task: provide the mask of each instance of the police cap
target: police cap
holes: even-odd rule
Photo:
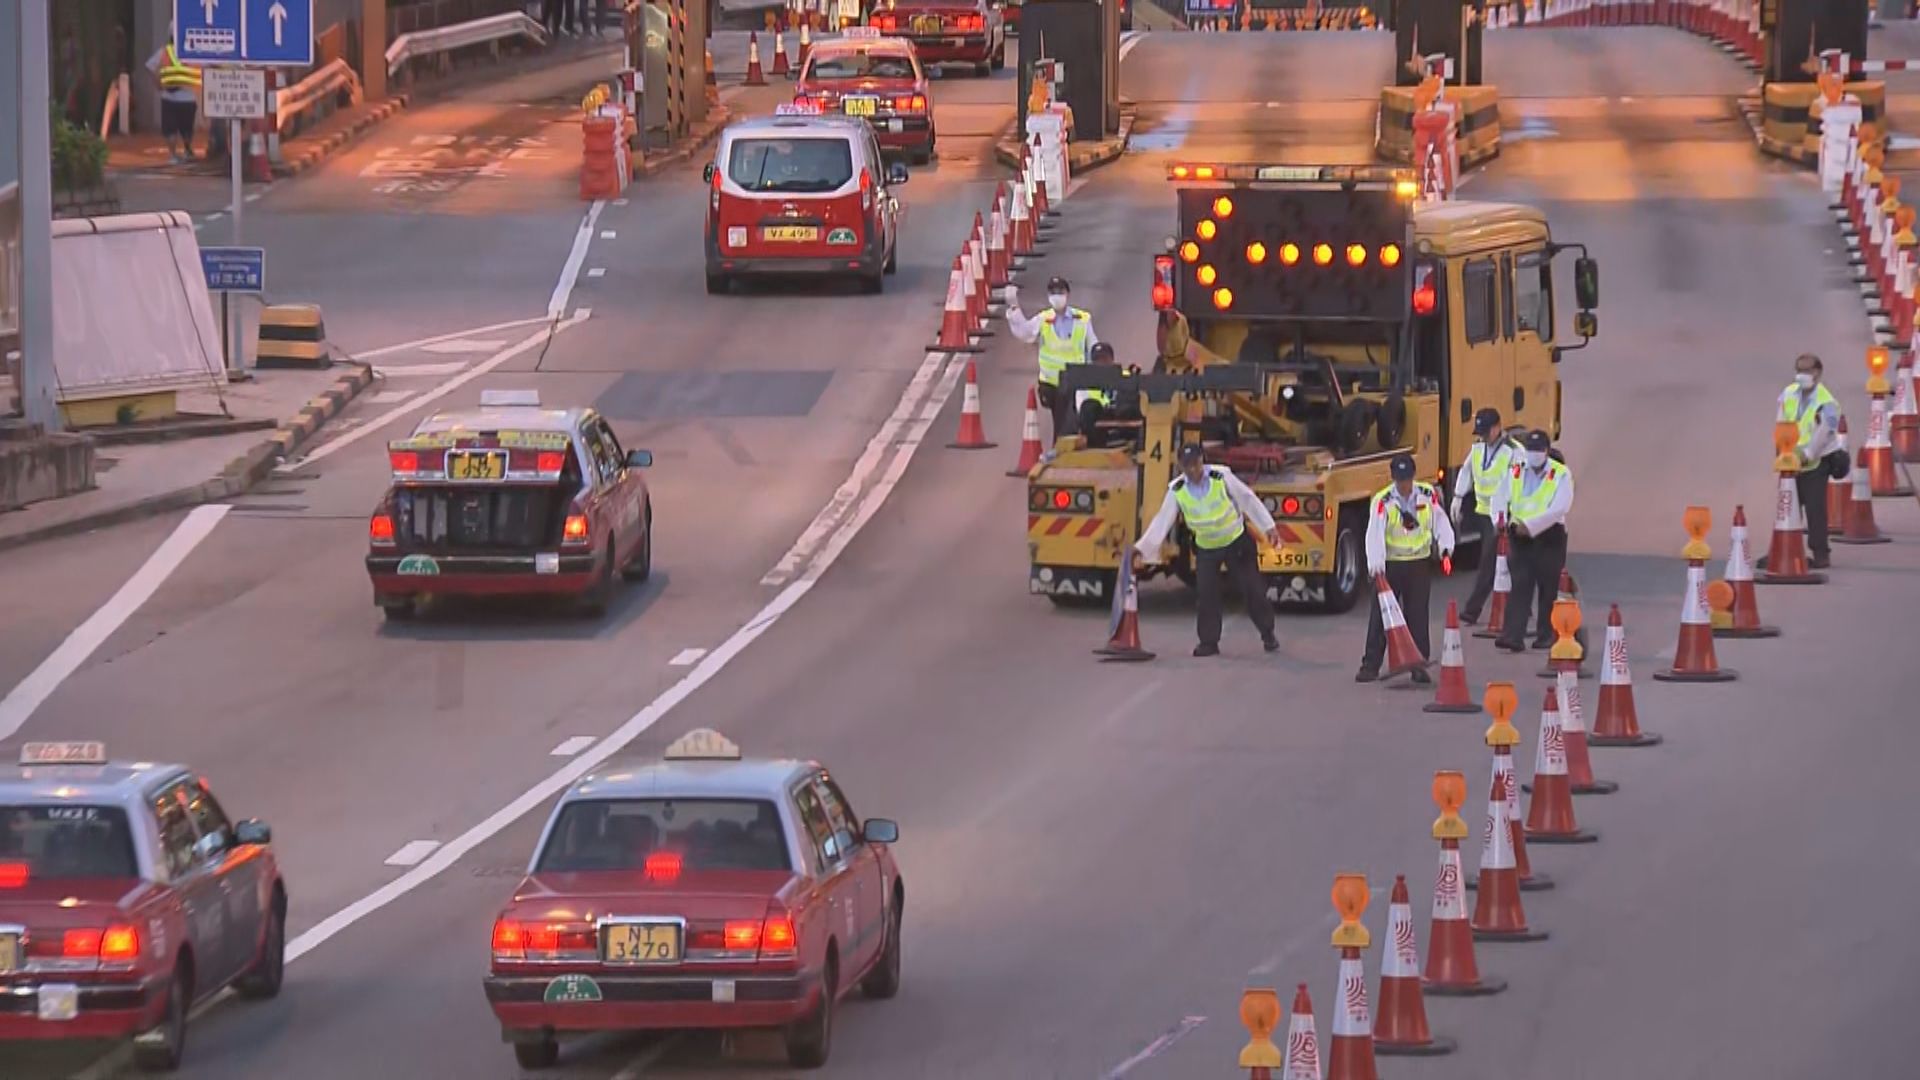
[[[1496,429],[1500,422],[1500,415],[1498,411],[1492,408],[1482,408],[1475,415],[1473,423],[1473,430],[1476,435],[1484,436]]]
[[[1397,481],[1411,479],[1415,476],[1416,467],[1413,459],[1409,454],[1402,453],[1394,455],[1390,463],[1390,470],[1392,478]]]
[[[1190,443],[1182,446],[1179,452],[1179,461],[1183,465],[1204,461],[1204,449],[1202,445],[1197,443]]]
[[[1047,287],[1048,292],[1070,292],[1070,287],[1068,281],[1064,277],[1056,275],[1050,278]]]
[[[1524,449],[1529,452],[1547,452],[1551,447],[1551,440],[1544,430],[1535,429],[1526,433],[1523,442]]]
[[[1092,359],[1097,362],[1111,361],[1114,357],[1114,349],[1110,343],[1104,341],[1094,344],[1090,351]]]

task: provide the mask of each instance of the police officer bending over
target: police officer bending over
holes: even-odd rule
[[[1437,557],[1450,557],[1455,545],[1455,534],[1433,486],[1415,480],[1416,465],[1410,454],[1395,454],[1390,464],[1392,483],[1374,496],[1369,505],[1365,550],[1369,576],[1384,575],[1399,601],[1413,639],[1423,657],[1430,657],[1430,606],[1431,562]],[[1377,681],[1387,642],[1379,605],[1375,603],[1370,614],[1365,652],[1355,681],[1365,683]],[[1412,681],[1423,684],[1431,681],[1424,668],[1411,672]]]
[[[1259,568],[1256,545],[1245,524],[1250,519],[1274,547],[1279,545],[1277,525],[1256,494],[1222,465],[1206,465],[1202,446],[1188,443],[1178,453],[1182,474],[1171,482],[1167,498],[1136,546],[1135,564],[1156,562],[1177,516],[1184,520],[1195,545],[1198,644],[1192,654],[1197,657],[1217,656],[1222,625],[1221,602],[1221,568],[1226,567],[1235,579],[1267,653],[1280,648],[1274,632],[1274,615]]]

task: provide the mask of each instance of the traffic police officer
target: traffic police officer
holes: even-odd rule
[[[1197,657],[1216,656],[1222,627],[1221,600],[1221,568],[1226,567],[1233,575],[1267,653],[1280,648],[1274,632],[1274,615],[1259,568],[1256,544],[1245,526],[1250,519],[1274,547],[1280,546],[1276,522],[1255,493],[1223,466],[1206,464],[1200,444],[1186,444],[1178,454],[1182,473],[1169,484],[1169,495],[1135,547],[1135,564],[1158,562],[1161,549],[1177,518],[1183,519],[1193,540],[1196,567],[1198,644],[1192,654]]]
[[[1117,405],[1115,392],[1102,389],[1084,389],[1076,393],[1078,431],[1086,441],[1087,447],[1093,449],[1106,448],[1113,440],[1112,434],[1099,426],[1102,421],[1138,421],[1140,417],[1138,406],[1125,404],[1126,396],[1123,392],[1117,399],[1122,403]],[[1108,342],[1098,342],[1091,348],[1091,364],[1118,366],[1113,348]],[[1124,369],[1130,374],[1134,369]]]
[[[1064,277],[1054,276],[1048,283],[1049,308],[1035,317],[1026,316],[1019,306],[1017,286],[1007,286],[1005,316],[1010,332],[1023,343],[1038,343],[1038,402],[1052,414],[1054,440],[1073,433],[1073,421],[1076,405],[1072,396],[1060,391],[1060,375],[1068,365],[1089,362],[1099,340],[1093,329],[1089,312],[1070,306],[1070,285]]]
[[[1429,601],[1431,579],[1430,562],[1437,556],[1449,559],[1456,543],[1454,533],[1433,486],[1415,480],[1416,467],[1412,456],[1400,452],[1390,462],[1391,484],[1377,493],[1370,502],[1365,547],[1369,576],[1384,576],[1399,601],[1413,639],[1423,657],[1430,656]],[[1372,606],[1364,655],[1355,681],[1364,683],[1377,681],[1387,641],[1378,603]],[[1411,676],[1415,683],[1431,682],[1425,669],[1416,669]]]
[[[1826,489],[1829,475],[1844,479],[1847,468],[1845,449],[1838,437],[1839,408],[1835,399],[1821,381],[1823,362],[1814,354],[1802,354],[1795,360],[1795,381],[1780,394],[1777,420],[1798,425],[1797,455],[1800,463],[1795,485],[1805,517],[1810,568],[1823,569],[1831,566]],[[1837,463],[1830,460],[1836,452],[1841,456]]]
[[[1513,652],[1525,652],[1525,638],[1530,609],[1538,608],[1534,648],[1545,649],[1552,645],[1554,636],[1549,619],[1567,557],[1567,534],[1564,522],[1574,500],[1573,475],[1565,463],[1551,454],[1551,441],[1545,431],[1535,430],[1524,436],[1524,460],[1512,466],[1506,482],[1497,489],[1492,517],[1504,523],[1509,536],[1512,586],[1497,647]]]
[[[1490,516],[1496,490],[1507,478],[1514,463],[1515,447],[1500,431],[1501,416],[1497,410],[1489,407],[1476,412],[1473,425],[1474,440],[1457,472],[1451,504],[1451,515],[1454,522],[1460,522],[1464,496],[1473,495],[1473,510],[1467,523],[1482,538],[1480,560],[1474,585],[1461,614],[1462,624],[1474,625],[1491,593],[1495,578],[1498,525]]]

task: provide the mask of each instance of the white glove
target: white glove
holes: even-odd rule
[[[1005,305],[1010,309],[1019,309],[1019,293],[1017,285],[1009,283],[1004,289]]]
[[[1377,563],[1369,562],[1367,568],[1369,577],[1371,578],[1383,575],[1385,571],[1385,565],[1381,563]]]
[[[1449,517],[1452,522],[1457,525],[1459,524],[1462,504],[1462,501],[1458,496],[1452,500],[1449,509]]]

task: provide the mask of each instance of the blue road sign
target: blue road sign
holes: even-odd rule
[[[173,0],[175,47],[182,62],[209,65],[310,66],[313,62],[313,0]]]
[[[200,252],[204,275],[209,291],[260,293],[264,291],[265,271],[265,253],[263,248],[251,247],[201,247]]]

